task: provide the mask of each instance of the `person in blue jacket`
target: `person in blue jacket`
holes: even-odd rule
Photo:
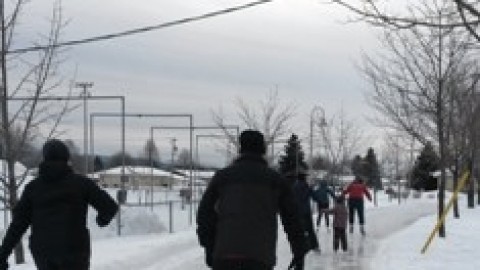
[[[322,216],[325,216],[325,224],[328,230],[329,228],[330,223],[329,220],[329,214],[323,211],[329,209],[330,203],[330,197],[335,200],[335,195],[334,191],[330,188],[328,186],[326,181],[324,180],[325,181],[320,181],[314,192],[317,199],[318,213],[317,219],[316,221],[317,229],[320,227]]]

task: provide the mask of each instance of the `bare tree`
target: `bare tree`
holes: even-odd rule
[[[241,123],[244,128],[255,129],[260,131],[264,134],[267,147],[273,150],[267,152],[267,158],[270,164],[273,164],[274,157],[273,146],[275,142],[289,134],[290,123],[289,123],[294,116],[296,111],[296,107],[293,103],[281,104],[280,99],[276,90],[273,90],[268,93],[265,100],[259,101],[257,105],[250,105],[241,98],[237,98],[236,102],[237,108],[237,115]],[[230,144],[236,146],[235,149],[238,149],[238,141],[237,134],[226,128],[227,124],[225,120],[225,116],[221,108],[216,111],[212,111],[213,120],[218,127],[222,129],[224,133],[229,139]]]
[[[335,175],[339,175],[345,172],[345,168],[349,167],[348,165],[358,151],[360,146],[364,140],[363,132],[355,122],[355,121],[347,119],[346,115],[342,109],[338,115],[335,115],[328,119],[316,122],[320,130],[322,141],[325,147],[326,156],[331,165],[329,174]]]
[[[113,154],[110,157],[108,161],[108,164],[109,168],[120,166],[124,165],[123,164],[123,159],[125,159],[125,165],[132,166],[133,166],[137,165],[134,158],[129,153],[125,152],[125,157],[123,157],[123,153],[120,151]]]
[[[480,20],[480,1],[476,0],[427,0],[415,2],[408,1],[370,0],[358,0],[354,1],[340,0],[330,0],[330,2],[343,6],[348,10],[357,15],[352,21],[364,21],[375,26],[399,29],[406,29],[414,27],[445,28],[460,28],[468,32],[478,42],[480,38],[478,27]],[[432,20],[432,11],[437,10],[448,16],[452,19],[447,23],[442,23]]]
[[[465,89],[465,80],[470,81],[475,71],[467,45],[471,38],[460,31],[452,30],[446,31],[441,28],[422,28],[412,27],[404,31],[385,31],[384,46],[386,53],[382,54],[374,61],[372,57],[366,56],[362,70],[372,88],[369,98],[371,104],[384,118],[377,121],[382,125],[400,131],[408,133],[424,145],[429,141],[436,142],[440,158],[441,177],[439,191],[439,216],[443,213],[444,206],[445,172],[447,165],[449,153],[448,140],[448,126],[451,112],[452,98],[457,97],[460,90]],[[444,18],[441,12],[437,10],[430,14],[432,21],[451,20],[448,16]],[[440,236],[445,236],[445,230],[443,225],[440,231]]]
[[[181,149],[177,157],[176,166],[180,168],[186,169],[190,168],[190,151],[187,149]]]
[[[77,172],[84,172],[84,166],[85,166],[83,154],[80,154],[80,151],[78,147],[74,142],[73,140],[69,139],[68,139],[64,141],[70,152],[70,162],[73,169]]]
[[[18,188],[24,181],[15,179],[15,162],[21,160],[29,141],[33,141],[42,134],[46,134],[46,138],[59,135],[58,127],[64,115],[73,109],[67,101],[63,104],[40,101],[40,97],[51,96],[54,92],[64,81],[58,75],[58,66],[63,60],[60,56],[60,50],[56,47],[63,25],[62,10],[60,2],[54,3],[47,33],[40,36],[41,40],[35,41],[49,44],[44,50],[31,54],[18,54],[12,55],[8,54],[12,47],[15,38],[19,36],[17,27],[29,1],[19,0],[9,2],[9,6],[2,0],[0,4],[1,20],[1,34],[2,38],[1,51],[1,91],[0,100],[3,144],[8,170],[9,179],[2,179],[2,184],[8,191],[8,207],[12,210],[18,200]],[[17,263],[24,263],[24,258],[23,246],[19,243],[14,252]],[[14,103],[9,109],[7,100],[17,96],[27,96],[28,100]],[[11,137],[13,128],[18,136]],[[71,94],[71,86],[68,94]],[[6,15],[7,11],[11,13]]]

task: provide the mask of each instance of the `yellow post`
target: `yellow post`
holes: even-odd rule
[[[448,203],[446,208],[443,212],[434,229],[431,233],[423,247],[421,251],[422,254],[424,254],[428,248],[434,237],[439,230],[441,226],[445,221],[447,215],[451,208],[452,208],[454,200],[458,197],[458,193],[462,190],[470,176],[470,170],[466,170],[462,176],[459,183],[456,188],[456,189],[453,194]]]

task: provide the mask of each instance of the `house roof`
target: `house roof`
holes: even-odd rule
[[[197,170],[193,170],[193,174],[196,178],[197,175],[199,178],[212,178],[215,173],[215,171],[211,171]],[[179,173],[188,177],[190,173],[190,170],[175,170]]]
[[[149,167],[143,166],[125,166],[125,175],[133,176],[136,175],[151,175],[159,177],[171,177],[177,180],[186,180],[186,178],[182,176],[176,175],[166,171],[156,168]],[[99,175],[121,175],[122,173],[122,166],[118,166],[110,169],[98,172],[96,173]]]

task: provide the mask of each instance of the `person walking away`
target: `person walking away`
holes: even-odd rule
[[[67,146],[60,140],[53,139],[46,142],[43,147],[43,160],[39,167],[39,176],[27,184],[20,198],[13,211],[13,217],[0,248],[0,269],[8,269],[7,259],[15,246],[21,239],[27,228],[31,227],[30,248],[37,270],[88,270],[90,263],[90,236],[86,226],[88,206],[91,205],[98,213],[96,220],[97,224],[101,227],[108,225],[118,211],[118,205],[108,194],[87,177],[74,173],[68,163],[70,156]]]
[[[314,189],[314,193],[316,197],[318,200],[317,204],[318,214],[316,222],[317,230],[319,229],[321,222],[322,216],[324,216],[325,220],[325,224],[328,231],[329,229],[330,221],[328,213],[325,213],[323,210],[329,209],[330,205],[330,201],[329,197],[330,197],[335,200],[335,194],[333,190],[328,187],[327,182],[324,180],[319,182],[316,189]]]
[[[321,211],[327,215],[334,215],[333,222],[334,233],[333,236],[333,248],[336,254],[341,244],[342,251],[347,252],[347,240],[346,231],[348,215],[347,209],[345,205],[345,201],[343,196],[340,196],[335,199],[335,204],[334,208],[325,210],[325,208]]]
[[[281,219],[293,253],[292,268],[297,269],[303,262],[306,251],[306,245],[292,187],[281,175],[269,167],[263,156],[266,152],[266,148],[263,135],[259,132],[254,130],[244,130],[240,136],[240,155],[232,164],[223,169],[216,172],[208,186],[199,204],[197,218],[197,233],[200,244],[205,250],[206,258],[206,264],[214,270],[272,270],[276,262],[277,222],[278,214]]]
[[[350,228],[350,233],[353,233],[354,229],[354,216],[356,211],[358,216],[360,227],[360,231],[362,235],[365,235],[365,224],[364,201],[364,197],[365,195],[370,202],[372,200],[371,195],[366,186],[363,182],[361,176],[356,176],[355,180],[347,186],[347,188],[341,194],[348,197],[349,218]]]
[[[305,169],[301,169],[297,172],[297,180],[294,185],[294,189],[297,200],[298,207],[300,212],[305,238],[306,236],[307,242],[308,250],[312,250],[320,252],[319,244],[314,228],[311,207],[311,201],[314,200],[315,202],[319,202],[312,189],[307,182],[307,175]]]

